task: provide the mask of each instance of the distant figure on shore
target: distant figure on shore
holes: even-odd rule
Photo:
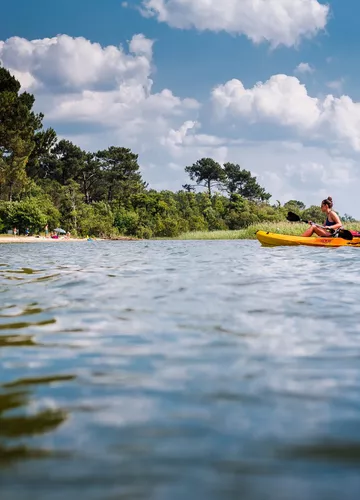
[[[49,236],[49,231],[48,224],[46,224],[45,229],[45,237],[48,238]]]
[[[17,229],[15,226],[13,229],[13,234],[15,238],[17,234]]]
[[[29,228],[26,228],[25,232],[25,236],[29,236]]]

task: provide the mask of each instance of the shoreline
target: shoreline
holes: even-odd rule
[[[44,237],[24,236],[6,236],[0,235],[0,244],[3,243],[7,244],[16,243],[28,243],[53,242],[59,243],[60,242],[83,241],[87,241],[87,238],[76,238],[64,239],[66,238],[60,239],[53,239]]]
[[[47,238],[44,236],[37,237],[33,236],[17,236],[9,235],[11,236],[4,235],[0,235],[0,244],[8,244],[31,243],[63,243],[76,242],[99,241],[139,241],[139,239],[125,236],[121,237],[111,238],[68,238],[70,239],[62,238],[57,239]]]

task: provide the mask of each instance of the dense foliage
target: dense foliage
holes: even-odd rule
[[[41,233],[47,223],[50,230],[60,226],[74,235],[111,236],[121,234],[144,238],[157,237],[173,237],[188,231],[201,231],[244,228],[251,224],[266,221],[282,221],[290,209],[320,223],[324,219],[319,207],[306,208],[301,202],[292,200],[283,206],[269,204],[270,195],[258,183],[256,178],[237,164],[228,163],[221,165],[210,158],[203,158],[185,169],[194,184],[186,184],[178,192],[150,190],[140,173],[137,155],[127,148],[114,146],[104,150],[93,152],[84,151],[70,141],[57,139],[56,132],[52,129],[42,130],[43,115],[33,113],[34,97],[26,92],[20,93],[20,83],[5,69],[0,67],[0,232],[6,232],[15,227],[23,234],[28,227],[31,233]],[[196,186],[205,188],[196,193]]]

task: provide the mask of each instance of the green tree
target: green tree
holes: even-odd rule
[[[49,172],[47,167],[51,164],[50,160],[52,156],[51,150],[55,147],[57,140],[57,136],[55,130],[51,128],[46,130],[37,132],[34,136],[34,141],[35,145],[26,167],[27,175],[33,179],[37,180],[50,177]]]
[[[101,187],[102,173],[100,167],[101,163],[99,159],[97,159],[95,155],[91,153],[87,153],[84,158],[84,161],[79,171],[79,176],[78,176],[82,191],[84,195],[84,199],[87,204],[91,203],[93,200],[97,201],[101,201]],[[98,184],[100,185],[100,190],[95,186]]]
[[[82,203],[78,206],[78,220],[77,233],[86,236],[91,236],[100,237],[109,236],[116,232],[114,225],[114,215],[109,205],[102,201],[89,204]]]
[[[224,163],[224,170],[227,178],[226,183],[226,188],[229,194],[238,194],[245,198],[255,201],[266,201],[270,199],[271,195],[264,190],[258,183],[256,177],[252,176],[251,172],[241,168],[238,164],[228,163]]]
[[[142,179],[138,162],[138,155],[134,153],[128,148],[112,146],[106,150],[96,152],[96,157],[100,162],[100,168],[103,173],[103,185],[107,202],[111,203],[117,201],[118,206],[125,205],[129,206],[131,198],[134,194],[142,191],[146,185]]]
[[[192,165],[185,167],[185,171],[189,174],[191,180],[196,182],[197,184],[206,187],[210,198],[211,198],[213,187],[222,188],[226,178],[225,173],[219,163],[210,158],[202,158]],[[185,189],[188,190],[188,185],[186,185]]]
[[[12,201],[14,197],[21,194],[27,181],[26,166],[29,158],[35,146],[35,133],[42,128],[43,114],[35,114],[32,110],[35,100],[34,96],[26,92],[20,93],[21,84],[4,68],[0,67],[0,197]]]
[[[311,220],[311,221],[316,223],[323,224],[326,216],[325,216],[320,207],[316,205],[313,205],[308,208],[302,213],[302,218],[306,220]]]
[[[341,218],[343,222],[356,222],[356,219],[350,215],[345,213]]]
[[[47,222],[47,216],[37,199],[28,198],[24,200],[13,202],[6,202],[4,201],[0,202],[0,217],[3,222],[3,229],[9,230],[16,226],[20,233],[24,233],[26,228],[29,228],[31,232],[39,232],[44,227]]]
[[[193,192],[195,191],[195,187],[189,184],[186,184],[182,185],[182,187],[185,191],[191,193],[189,192]]]
[[[258,207],[240,195],[235,193],[230,196],[229,203],[227,209],[224,219],[226,224],[228,228],[232,230],[244,228],[248,226],[253,223],[258,221],[257,213]]]
[[[138,213],[133,210],[129,211],[124,208],[119,208],[115,214],[115,218],[114,223],[115,227],[119,230],[120,234],[125,235],[131,235],[135,236],[140,226],[140,219]]]
[[[284,208],[288,211],[292,211],[293,212],[298,213],[298,214],[306,209],[306,205],[302,202],[297,200],[290,200],[284,204]]]
[[[83,200],[83,196],[79,186],[74,180],[70,180],[66,185],[62,187],[62,194],[60,202],[60,208],[62,216],[62,222],[66,229],[76,234],[80,233],[81,222],[81,218],[83,214],[85,204]]]
[[[85,163],[86,158],[86,154],[82,149],[75,145],[71,141],[65,140],[61,140],[53,149],[49,165],[51,173],[51,177],[65,187],[71,181],[76,181],[78,180]]]

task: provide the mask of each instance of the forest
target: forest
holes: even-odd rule
[[[194,231],[238,230],[259,223],[285,221],[288,210],[296,211],[304,218],[319,222],[324,221],[319,206],[306,207],[300,200],[290,200],[283,205],[278,201],[274,204],[270,203],[271,196],[250,172],[233,163],[220,164],[210,158],[203,158],[184,168],[189,177],[189,183],[179,187],[177,191],[151,189],[142,177],[137,154],[123,146],[112,146],[105,150],[85,151],[68,140],[59,140],[54,128],[43,129],[44,114],[33,111],[35,100],[34,95],[21,91],[21,85],[7,69],[0,67],[0,233],[7,233],[15,226],[21,234],[27,229],[33,234],[41,234],[47,224],[50,230],[61,226],[73,236],[89,236],[109,238],[121,235],[140,238],[171,237]],[[351,221],[352,217],[344,215],[345,220]]]

